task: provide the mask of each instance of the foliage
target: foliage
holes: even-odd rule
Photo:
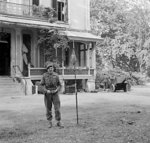
[[[145,70],[147,67],[149,63],[150,59],[150,32],[149,23],[148,23],[150,15],[147,6],[150,3],[140,3],[140,5],[136,5],[136,3],[130,1],[118,0],[120,1],[108,0],[92,0],[91,5],[91,27],[95,34],[100,35],[103,39],[102,43],[101,40],[97,45],[97,54],[101,56],[101,59],[103,59],[102,63],[104,64],[107,62],[110,66],[111,64],[113,68],[118,66],[123,69],[127,71],[138,71]]]
[[[33,5],[33,15],[38,17],[43,18],[43,17],[47,19],[49,19],[47,20],[51,23],[56,21],[57,20],[56,16],[57,18],[57,13],[53,8],[40,6]]]
[[[150,76],[150,65],[147,70],[147,74],[149,78]]]
[[[38,34],[39,35],[38,40],[38,45],[40,48],[44,48],[46,52],[44,53],[47,54],[53,58],[50,59],[54,59],[56,60],[52,62],[57,62],[57,58],[55,52],[55,50],[59,48],[64,48],[62,49],[68,48],[68,44],[69,40],[67,36],[62,33],[60,33],[58,29],[50,29],[52,30],[45,29],[41,29]]]

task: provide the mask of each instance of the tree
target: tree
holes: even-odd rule
[[[40,47],[44,48],[46,52],[47,53],[44,53],[49,55],[49,59],[47,60],[52,61],[53,59],[53,62],[57,62],[58,61],[57,57],[58,59],[56,52],[58,48],[62,48],[63,49],[68,48],[68,44],[69,40],[67,36],[63,33],[61,32],[57,29],[49,29],[51,30],[45,29],[41,29],[43,30],[40,30],[38,35],[39,35],[38,43],[39,47]]]
[[[118,66],[124,70],[141,71],[142,69],[146,69],[148,66],[150,54],[149,50],[150,40],[149,38],[150,30],[148,22],[149,20],[149,10],[147,7],[147,3],[145,4],[144,2],[137,5],[134,1],[116,0],[117,1],[111,0],[92,0],[91,5],[91,27],[95,34],[99,35],[103,38],[103,42],[99,42],[97,46],[97,54],[99,54],[102,58],[100,59],[105,59],[102,61],[111,64],[113,68],[114,67]],[[137,65],[135,66],[133,68],[133,65]]]

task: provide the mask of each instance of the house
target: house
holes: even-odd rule
[[[56,53],[59,63],[60,61],[59,75],[63,86],[62,91],[65,91],[65,86],[73,84],[75,78],[74,71],[71,65],[71,55],[73,54],[73,50],[76,57],[76,75],[78,87],[86,90],[90,91],[95,89],[96,61],[95,54],[95,49],[96,41],[101,39],[100,38],[90,33],[90,0],[26,0],[2,0],[0,3],[0,79],[4,76],[7,77],[7,76],[16,79],[20,78],[22,84],[27,95],[32,93],[32,86],[35,82],[40,80],[42,75],[45,70],[44,64],[47,60],[48,56],[43,48],[37,45],[38,37],[38,31],[41,29],[51,29],[56,28],[61,30],[67,35],[70,40],[70,47],[67,49],[60,49],[56,50],[55,55]],[[44,9],[52,8],[56,10],[57,21],[53,22],[48,21],[48,18],[40,13],[40,8],[46,8]]]

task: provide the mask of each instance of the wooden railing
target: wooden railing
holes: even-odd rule
[[[74,75],[76,71],[77,76],[78,75],[88,75],[88,73],[89,69],[85,69],[79,68],[81,69],[64,69],[64,75]]]
[[[74,69],[72,68],[60,68],[55,71],[58,73],[58,74],[63,76],[64,75],[74,75],[76,71],[76,75],[94,75],[94,69],[84,68],[80,68],[82,67]],[[28,67],[29,72],[28,70],[29,76],[29,77],[36,76],[41,76],[43,74],[47,71],[45,68],[34,68]]]

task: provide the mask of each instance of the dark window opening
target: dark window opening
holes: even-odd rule
[[[11,46],[10,42],[10,39],[11,35],[9,33],[5,33],[1,32],[0,35],[0,75],[10,75],[10,44]]]
[[[65,52],[65,57],[64,66],[69,66],[69,49],[66,49]]]
[[[67,9],[68,5],[68,0],[60,1],[62,0],[53,0],[52,2],[52,6],[53,8],[56,12],[57,13],[57,17],[58,21],[66,21],[67,19],[68,7]]]
[[[60,21],[64,21],[64,13],[63,15],[64,2],[58,2],[58,20]]]
[[[32,4],[38,6],[39,6],[39,0],[33,0]]]

